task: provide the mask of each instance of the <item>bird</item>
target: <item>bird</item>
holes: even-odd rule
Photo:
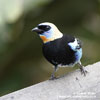
[[[84,76],[86,76],[87,70],[85,70],[85,69],[81,62],[82,54],[82,44],[81,40],[80,40],[74,36],[68,34],[64,34],[60,32],[58,28],[52,23],[48,22],[44,22],[39,24],[34,28],[33,27],[32,32],[36,32],[39,35],[43,42],[42,51],[44,56],[47,60],[48,61],[54,66],[54,69],[52,73],[50,78],[51,80],[56,79],[55,74],[55,73],[59,67],[72,67],[77,64],[78,65],[79,65],[80,70],[83,75],[84,73]]]

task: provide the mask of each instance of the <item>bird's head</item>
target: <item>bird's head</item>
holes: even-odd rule
[[[43,22],[45,23],[41,23],[37,25],[38,26],[34,28],[31,30],[38,33],[40,37],[43,41],[45,43],[49,42],[62,37],[63,35],[54,24],[47,22]]]

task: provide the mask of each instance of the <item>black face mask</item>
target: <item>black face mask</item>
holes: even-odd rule
[[[44,32],[45,32],[51,29],[52,28],[48,25],[40,25],[38,26],[39,32],[37,33],[42,34]]]

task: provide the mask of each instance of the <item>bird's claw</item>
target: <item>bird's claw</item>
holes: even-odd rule
[[[51,76],[49,80],[54,80],[58,78],[54,76]]]
[[[54,77],[50,77],[49,81],[50,80],[54,80],[58,78]]]
[[[79,69],[81,70],[81,75],[82,73],[85,77],[88,72],[88,71],[83,68]]]

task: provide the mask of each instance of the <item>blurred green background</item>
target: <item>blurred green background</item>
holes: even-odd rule
[[[42,42],[38,35],[36,33],[32,33],[31,30],[34,27],[38,24],[42,22],[51,22],[55,24],[59,28],[61,32],[71,34],[79,38],[83,41],[83,54],[82,61],[83,65],[86,65],[94,63],[100,60],[100,0],[0,0],[0,96],[17,90],[37,83],[45,80],[49,78],[53,69],[52,70],[51,64],[46,61],[42,54]],[[66,73],[75,69],[78,68],[77,66],[73,68],[60,68],[56,74],[56,75],[60,75]]]

